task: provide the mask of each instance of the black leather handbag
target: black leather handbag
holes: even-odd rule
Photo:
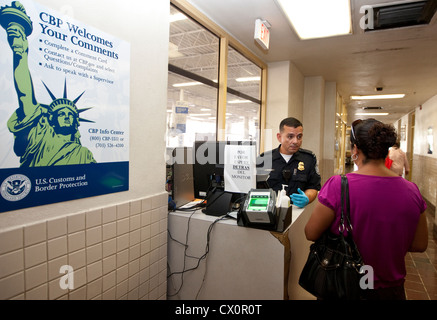
[[[328,230],[314,243],[310,247],[310,252],[306,263],[299,278],[299,285],[319,299],[326,300],[358,300],[362,298],[364,292],[360,287],[360,280],[363,275],[360,270],[364,264],[357,247],[352,238],[352,226],[350,222],[349,210],[350,206],[349,201],[349,194],[348,181],[346,176],[342,175],[341,183],[342,187],[341,202],[341,217],[339,229],[341,235],[336,235]],[[343,235],[347,229],[347,236]]]

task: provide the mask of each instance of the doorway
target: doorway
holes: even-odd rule
[[[408,116],[408,126],[409,130],[408,134],[407,151],[407,155],[410,169],[409,173],[405,178],[410,181],[411,181],[413,169],[413,165],[414,145],[415,123],[415,112],[411,112]]]

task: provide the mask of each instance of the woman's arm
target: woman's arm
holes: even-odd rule
[[[420,216],[420,217],[416,230],[413,241],[409,249],[410,252],[422,252],[426,250],[428,245],[428,232],[426,214],[424,211]]]
[[[334,210],[333,210],[319,202],[317,202],[315,207],[305,227],[305,234],[307,239],[311,241],[316,241],[323,233],[325,231],[330,227],[333,222],[335,218],[335,214]]]

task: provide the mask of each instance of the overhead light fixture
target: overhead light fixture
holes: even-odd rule
[[[169,21],[170,23],[183,20],[188,19],[188,17],[182,13],[178,12],[180,13],[175,13],[177,14],[170,15]]]
[[[190,113],[189,116],[197,116],[195,117],[200,116],[210,116],[210,113],[207,114],[203,113]]]
[[[406,96],[405,95],[404,93],[398,93],[394,94],[379,94],[367,96],[351,96],[351,100],[371,100],[390,99],[401,99]]]
[[[253,77],[246,77],[236,78],[235,80],[238,82],[243,82],[256,81],[260,81],[261,77],[257,76]]]
[[[169,53],[169,58],[175,58],[182,57],[185,55],[178,51],[180,50],[179,49],[178,46],[174,44],[171,42],[169,42],[169,48],[168,55]]]
[[[302,39],[308,39],[328,37],[340,35],[350,34],[352,29],[351,24],[351,12],[349,0],[337,0],[333,1],[319,0],[276,0],[288,18],[298,35]]]
[[[390,114],[388,113],[355,113],[355,115],[360,116],[386,116]]]
[[[227,102],[230,104],[241,104],[246,103],[250,103],[253,101],[247,100],[231,100]]]
[[[187,82],[185,83],[181,83],[173,84],[173,87],[182,87],[193,86],[200,85],[203,83],[199,82]]]

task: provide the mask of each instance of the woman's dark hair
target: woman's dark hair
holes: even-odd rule
[[[284,126],[286,126],[296,128],[302,126],[303,126],[301,122],[297,119],[292,117],[290,117],[282,120],[279,126],[280,133],[281,131],[282,133]]]
[[[363,153],[367,159],[363,162],[373,159],[385,159],[388,153],[389,148],[393,146],[397,139],[397,134],[393,125],[386,124],[374,119],[367,119],[365,120],[358,120],[353,123],[351,127],[351,133],[350,138],[352,146],[355,144]]]

